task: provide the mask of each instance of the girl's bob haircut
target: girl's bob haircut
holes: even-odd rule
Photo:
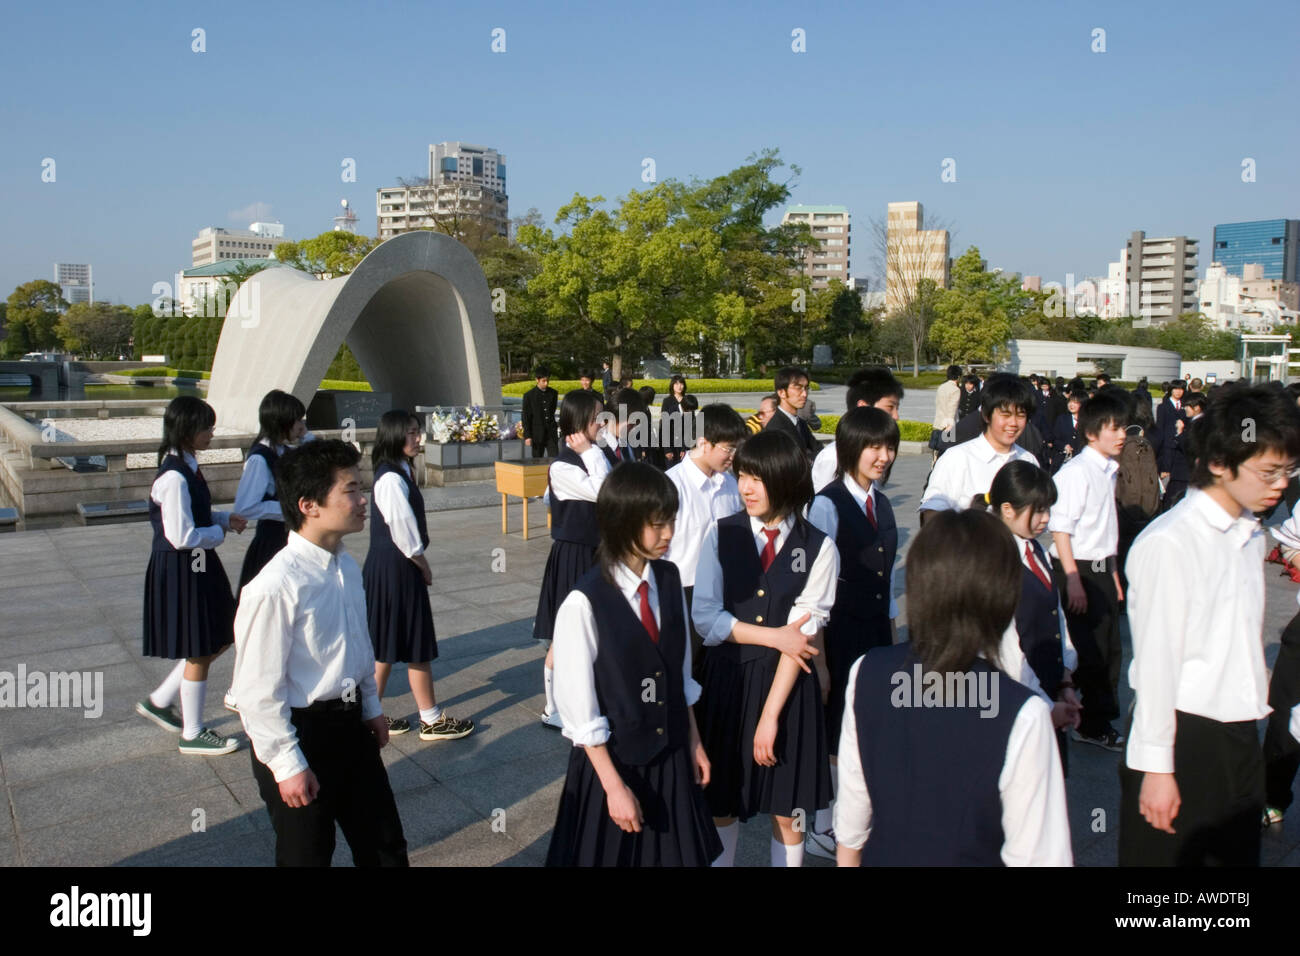
[[[1018,515],[1025,507],[1031,507],[1035,513],[1050,510],[1057,500],[1058,494],[1054,481],[1047,471],[1028,461],[1011,461],[1002,467],[995,476],[988,493],[975,499],[972,505],[983,508],[986,502],[988,508],[995,511],[1007,502]]]
[[[900,438],[898,426],[891,415],[881,409],[868,406],[858,406],[850,409],[840,420],[837,426],[835,439],[837,466],[836,477],[841,478],[845,475],[856,476],[858,466],[863,450],[870,447],[885,446],[897,451]]]
[[[163,420],[163,439],[158,451],[158,465],[172,451],[186,452],[192,450],[194,439],[198,433],[214,426],[216,421],[215,410],[204,401],[194,396],[177,396],[167,405]]]
[[[561,401],[559,415],[561,434],[566,436],[584,431],[598,415],[603,405],[601,395],[593,390],[576,389],[567,393]]]
[[[740,445],[733,460],[733,469],[737,477],[744,473],[762,481],[768,497],[770,513],[762,518],[766,522],[782,519],[789,515],[800,516],[803,509],[813,498],[813,487],[807,458],[791,436],[781,431],[765,430],[753,436]]]
[[[403,464],[412,464],[413,460],[405,455],[406,433],[412,424],[419,426],[419,419],[407,410],[395,409],[384,413],[381,417],[376,430],[376,437],[371,456],[372,467],[376,469],[382,464],[387,463],[397,467]]]
[[[642,532],[647,525],[675,521],[678,505],[677,489],[663,472],[651,465],[630,461],[611,471],[601,486],[596,503],[596,514],[600,535],[597,556],[602,575],[608,583],[615,584],[614,567],[632,555],[650,560],[654,556],[645,552],[641,544]]]

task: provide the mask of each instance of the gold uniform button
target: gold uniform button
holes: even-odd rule
[[[660,677],[664,676],[662,671],[658,671],[656,672],[655,673],[655,677]]]
[[[883,547],[878,547],[878,552],[883,553],[884,551]]]
[[[661,700],[657,702],[659,706],[663,706],[665,705],[665,701]]]
[[[765,596],[765,592],[762,588],[757,591],[757,597],[761,597]]]
[[[661,735],[664,733],[664,729],[661,727],[656,729],[657,734]]]
[[[882,599],[882,595],[877,593],[876,598],[878,600]]]
[[[762,623],[763,619],[762,615],[758,615],[755,619],[756,623]]]
[[[879,577],[883,577],[883,571],[879,571],[877,572]]]
[[[1059,633],[1054,635],[1054,640],[1060,640],[1060,636]]]

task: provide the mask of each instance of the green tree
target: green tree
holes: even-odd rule
[[[1011,335],[1012,321],[1008,313],[1014,309],[1022,315],[1027,310],[1018,288],[1019,277],[1003,277],[984,268],[978,247],[972,246],[952,265],[950,287],[937,295],[935,318],[930,328],[929,341],[941,356],[960,364],[991,359]]]
[[[378,239],[338,230],[325,232],[313,238],[282,243],[275,248],[276,259],[285,264],[320,277],[328,277],[344,275],[353,271],[362,258],[380,243]]]
[[[126,352],[131,335],[134,316],[129,307],[102,302],[73,304],[60,316],[55,329],[63,348],[86,357],[115,359]]]
[[[34,280],[18,286],[7,299],[6,322],[8,334],[3,344],[4,355],[11,357],[19,357],[29,351],[56,349],[60,342],[55,328],[61,311],[68,308],[68,303],[62,298],[60,286],[48,280]]]

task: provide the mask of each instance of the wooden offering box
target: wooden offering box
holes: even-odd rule
[[[528,464],[502,461],[496,461],[495,465],[496,489],[501,495],[501,526],[502,534],[508,534],[507,507],[510,495],[521,497],[523,501],[523,539],[527,541],[529,534],[529,522],[528,517],[529,499],[544,494],[547,488],[549,463]],[[548,509],[547,522],[548,530],[551,525],[551,517]]]

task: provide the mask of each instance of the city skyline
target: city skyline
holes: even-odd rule
[[[844,205],[860,228],[852,275],[874,275],[867,225],[895,201],[920,201],[931,216],[952,223],[952,255],[977,244],[990,266],[1061,282],[1067,273],[1101,276],[1128,234],[1185,235],[1203,243],[1197,274],[1204,276],[1215,224],[1298,217],[1300,190],[1291,161],[1300,133],[1275,117],[1288,114],[1287,70],[1258,55],[1260,22],[1281,33],[1300,19],[1294,6],[1269,2],[1234,20],[1209,3],[1135,10],[1107,2],[1067,11],[1010,3],[996,10],[807,11],[769,2],[729,11],[666,3],[642,9],[573,8],[571,21],[509,2],[483,14],[398,4],[377,13],[337,3],[313,5],[310,18],[284,8],[257,12],[254,25],[150,2],[122,11],[75,3],[15,11],[0,56],[8,96],[0,104],[0,181],[9,229],[0,248],[0,284],[6,289],[47,274],[53,261],[93,263],[97,300],[139,304],[186,263],[198,229],[278,219],[298,239],[328,231],[343,197],[360,213],[359,232],[375,236],[374,193],[402,176],[418,175],[429,145],[447,140],[490,144],[510,158],[510,213],[537,208],[547,224],[575,192],[614,199],[647,186],[647,158],[658,180],[721,176],[767,146],[804,170],[786,205]],[[1199,141],[1196,132],[1217,115],[1233,129]],[[59,38],[54,48],[21,40],[45,31]],[[427,58],[394,56],[394,45],[428,52]],[[1253,182],[1243,182],[1244,161],[1253,159]]]

